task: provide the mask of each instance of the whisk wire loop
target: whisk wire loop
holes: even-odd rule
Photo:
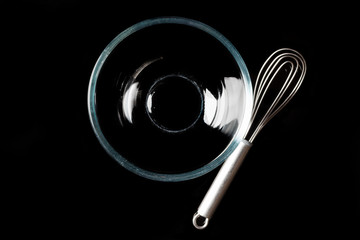
[[[304,58],[295,50],[287,48],[283,48],[276,51],[266,60],[260,70],[255,82],[254,93],[254,103],[252,117],[246,134],[249,135],[249,142],[253,142],[256,136],[261,130],[293,97],[299,88],[304,78],[306,71],[306,64]],[[278,92],[270,106],[262,117],[255,129],[250,135],[250,129],[254,122],[256,117],[259,118],[258,113],[264,99],[273,82],[278,79],[278,75],[284,69],[288,71],[286,79],[284,81],[282,86]]]

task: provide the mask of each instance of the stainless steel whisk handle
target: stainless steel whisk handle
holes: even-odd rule
[[[242,139],[237,147],[224,163],[218,173],[212,184],[206,194],[197,211],[194,215],[193,220],[193,225],[198,229],[203,229],[207,227],[208,222],[211,218],[231,183],[248,152],[252,145],[251,143],[244,139]]]

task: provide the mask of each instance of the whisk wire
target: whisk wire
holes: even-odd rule
[[[254,93],[254,104],[252,116],[247,132],[248,135],[251,127],[254,122],[264,98],[270,87],[282,69],[288,66],[289,68],[289,72],[282,86],[268,109],[262,117],[257,126],[249,138],[249,142],[252,142],[256,136],[262,129],[293,97],[299,88],[304,78],[306,71],[306,63],[302,56],[296,51],[288,48],[284,48],[276,51],[266,60],[260,70],[255,82]],[[290,85],[293,85],[292,90],[289,92]],[[293,83],[296,79],[295,86]]]

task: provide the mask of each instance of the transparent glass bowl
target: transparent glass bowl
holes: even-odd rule
[[[250,77],[244,61],[233,45],[222,35],[212,28],[198,21],[176,17],[167,17],[146,20],[132,26],[121,33],[105,48],[95,65],[90,80],[88,92],[88,110],[93,129],[99,141],[108,154],[128,170],[143,177],[160,181],[182,181],[192,179],[207,173],[221,164],[233,151],[243,137],[250,120],[253,98]]]

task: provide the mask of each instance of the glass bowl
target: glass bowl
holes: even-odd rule
[[[174,182],[188,180],[204,175],[218,166],[232,153],[243,137],[250,120],[253,98],[250,78],[246,65],[237,50],[221,33],[198,21],[177,17],[165,17],[146,20],[136,24],[122,32],[111,41],[101,54],[94,67],[90,80],[88,92],[88,108],[91,123],[96,136],[106,152],[126,169],[140,176],[153,180]]]

